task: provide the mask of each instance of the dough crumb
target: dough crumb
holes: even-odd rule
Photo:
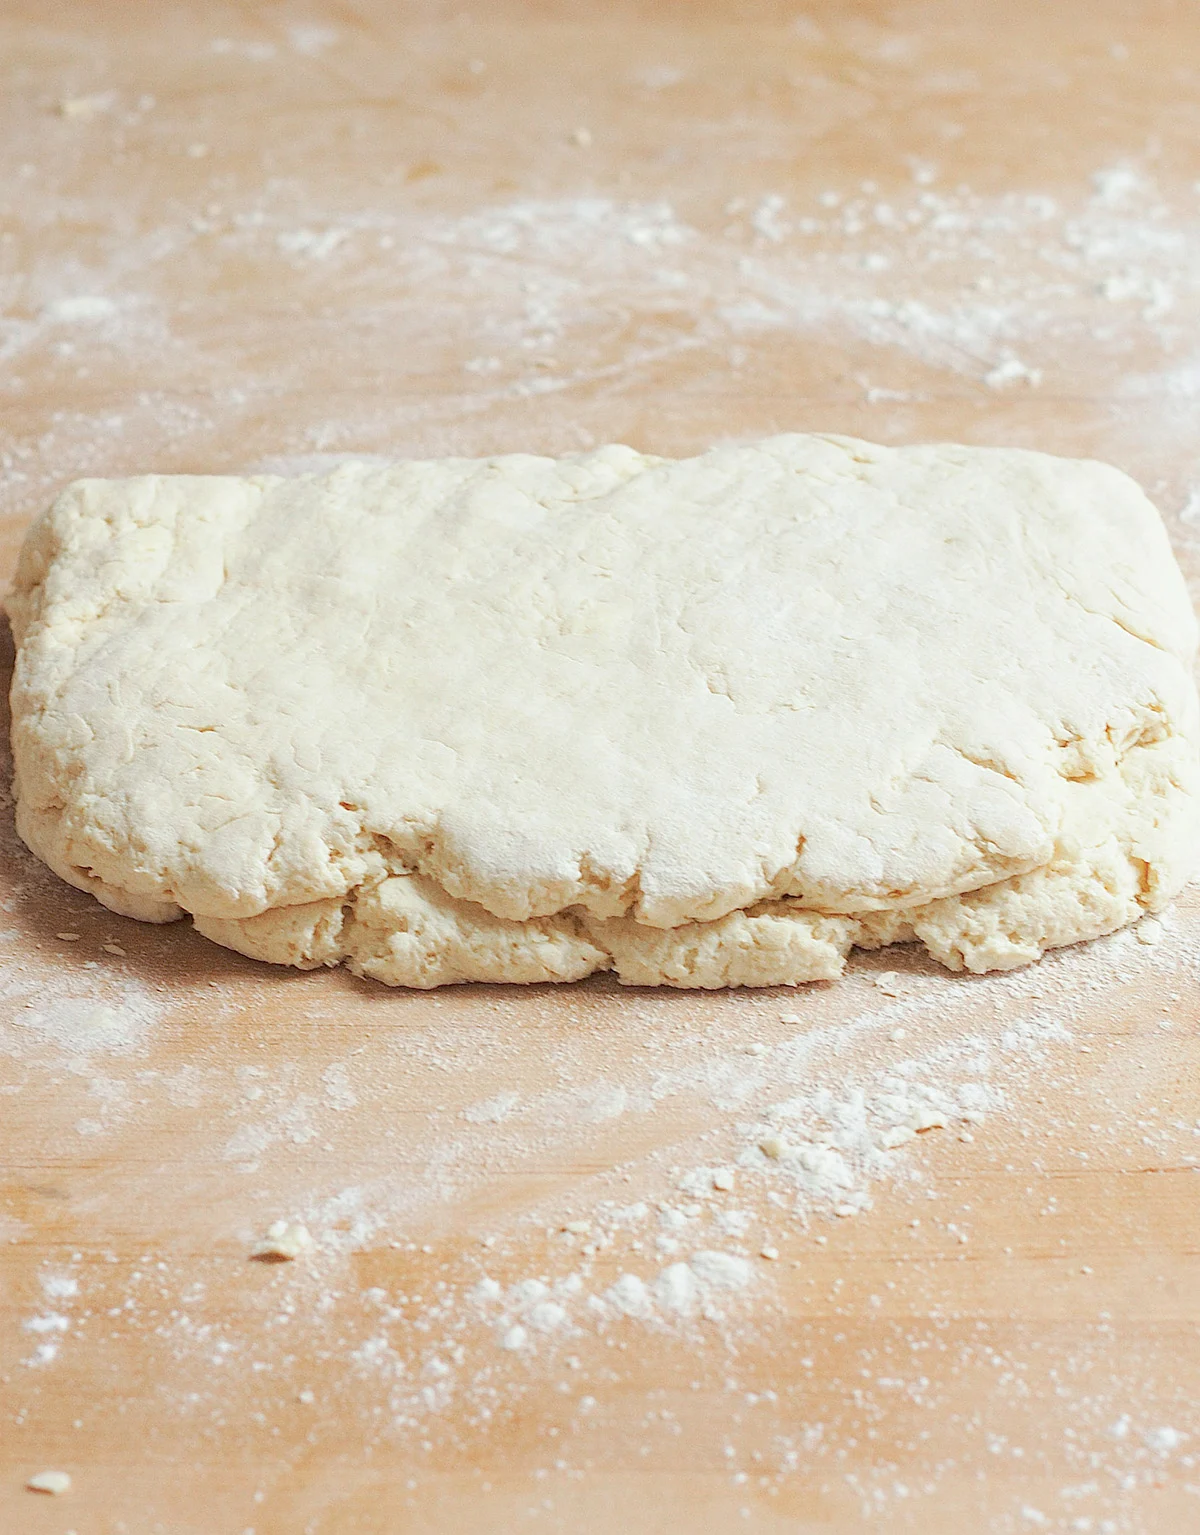
[[[1023,383],[1032,388],[1038,387],[1042,380],[1042,370],[1030,368],[1016,357],[1005,360],[988,371],[984,378],[987,387],[994,390],[1001,390],[1018,383]]]
[[[46,1470],[33,1475],[26,1481],[26,1487],[29,1491],[56,1496],[67,1492],[71,1486],[71,1477],[67,1472],[56,1470]]]
[[[267,1229],[264,1239],[257,1244],[251,1255],[253,1259],[265,1262],[279,1262],[292,1261],[313,1248],[315,1244],[310,1233],[302,1223],[280,1219],[273,1222]]]

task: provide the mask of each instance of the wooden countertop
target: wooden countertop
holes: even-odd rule
[[[579,987],[402,995],[337,974],[285,975],[214,948],[182,926],[156,930],[111,917],[22,853],[4,814],[0,998],[0,1528],[35,1535],[278,1535],[510,1530],[1160,1532],[1200,1529],[1200,1221],[1197,976],[1200,913],[1193,895],[1155,929],[981,982],[944,975],[905,952],[855,961],[845,982],[796,993],[696,996]],[[321,467],[341,456],[569,450],[612,439],[666,454],[783,428],[1019,445],[1110,459],[1138,476],[1162,507],[1189,578],[1200,578],[1200,12],[1170,3],[669,3],[388,4],[381,0],[159,6],[13,1],[0,16],[0,475],[5,572],[29,517],[79,474]],[[845,1179],[771,1165],[755,1151],[764,1123],[788,1113],[840,1147]],[[654,1288],[664,1268],[714,1250],[698,1311],[680,1318]],[[912,1094],[946,1124],[880,1153],[881,1103]],[[252,1245],[274,1218],[303,1219],[317,1247],[290,1265],[251,1261]],[[26,1477],[52,1468],[74,1479],[58,1498],[24,1491]]]

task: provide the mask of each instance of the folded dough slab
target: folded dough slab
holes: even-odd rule
[[[8,608],[20,648],[13,690],[18,832],[52,870],[120,914],[161,923],[189,914],[203,935],[259,959],[305,967],[339,963],[393,985],[567,981],[608,969],[630,984],[710,988],[836,978],[851,948],[917,941],[950,969],[1010,968],[1163,907],[1190,874],[1198,831],[1195,621],[1160,519],[1138,487],[1113,467],[1019,451],[930,446],[889,449],[839,437],[784,435],[675,462],[616,446],[560,460],[524,455],[348,466],[304,478],[148,477],[73,483],[28,534]]]

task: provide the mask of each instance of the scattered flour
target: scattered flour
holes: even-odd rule
[[[638,391],[662,369],[743,390],[748,359],[760,348],[849,357],[864,402],[878,410],[873,435],[912,435],[911,407],[941,396],[948,377],[1018,401],[1026,389],[1058,387],[1065,354],[1094,386],[1195,397],[1195,361],[1179,357],[1200,292],[1200,207],[1171,205],[1136,162],[1103,165],[1079,185],[987,196],[939,181],[935,164],[913,161],[908,185],[844,184],[805,199],[759,184],[715,215],[667,201],[593,194],[498,201],[453,214],[391,203],[329,207],[286,179],[181,205],[177,222],[149,228],[107,203],[89,209],[94,232],[78,251],[48,253],[0,284],[0,357],[10,369],[50,364],[66,383],[122,360],[140,381],[104,414],[63,410],[40,440],[0,446],[8,486],[34,504],[67,474],[116,469],[122,441],[152,442],[195,463],[235,424],[256,419],[281,390],[307,391],[309,353],[352,348],[356,367],[382,379],[378,417],[339,416],[337,398],[321,394],[318,417],[289,424],[271,462],[301,471],[348,454],[380,457],[467,450],[492,419],[546,423],[541,398],[562,396],[547,449],[593,444],[591,392]],[[178,306],[198,269],[216,292],[234,281],[293,285],[304,310],[294,358],[258,365],[257,331],[217,332],[199,348],[190,309]],[[1117,444],[1148,453],[1178,436],[1178,422],[1131,419],[1126,412],[1112,423]],[[178,398],[170,382],[201,367],[238,381],[210,396]],[[277,57],[275,42],[215,38],[212,53],[253,62]],[[444,371],[449,346],[461,370],[459,390],[431,395],[411,382]],[[337,42],[296,23],[290,49],[319,54]],[[644,88],[665,89],[684,77],[674,66],[653,66]],[[1139,380],[1126,372],[1132,349],[1162,362]],[[422,297],[402,312],[402,347],[390,322],[400,293]]]
[[[1149,1449],[1164,1455],[1176,1450],[1188,1436],[1169,1426],[1162,1426],[1146,1430],[1143,1434],[1143,1441]]]
[[[70,1274],[51,1272],[45,1272],[40,1277],[41,1286],[47,1298],[63,1300],[76,1297],[79,1292],[77,1279]]]
[[[117,314],[119,308],[113,300],[101,295],[77,295],[58,299],[47,305],[43,313],[45,318],[52,323],[70,323],[94,321],[109,319]]]
[[[349,237],[349,231],[337,228],[327,228],[323,230],[303,229],[279,232],[275,240],[281,252],[291,256],[302,257],[317,261],[324,260]]]
[[[222,37],[211,40],[208,50],[214,54],[237,57],[259,62],[266,62],[275,58],[278,52],[276,45],[266,41],[232,39]]]
[[[336,44],[340,38],[336,28],[321,23],[294,23],[287,28],[287,34],[290,45],[296,52],[310,56],[317,56]]]
[[[1134,167],[1127,165],[1118,165],[1101,169],[1094,174],[1092,179],[1097,201],[1108,206],[1120,205],[1128,201],[1133,195],[1147,190],[1147,183]]]
[[[39,1312],[25,1319],[22,1324],[23,1330],[37,1340],[33,1352],[22,1361],[26,1367],[38,1368],[52,1364],[58,1357],[63,1338],[71,1330],[71,1318],[62,1311],[47,1310]]]
[[[0,1051],[18,1055],[37,1047],[52,1046],[76,1056],[131,1053],[144,1048],[154,1027],[167,1010],[161,995],[134,979],[88,984],[64,977],[51,984],[28,982],[12,972],[0,979],[0,997],[18,1002],[6,1023],[0,1024]]]
[[[323,1071],[322,1078],[325,1088],[325,1098],[330,1107],[340,1112],[348,1112],[357,1107],[359,1099],[351,1087],[347,1064],[340,1062],[333,1062]]]
[[[520,1101],[518,1092],[504,1091],[487,1100],[470,1106],[463,1110],[463,1118],[474,1124],[489,1124],[498,1123],[508,1118],[513,1112]]]

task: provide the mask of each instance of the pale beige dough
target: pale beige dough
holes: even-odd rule
[[[18,831],[51,868],[119,913],[159,922],[190,913],[202,934],[258,958],[302,966],[340,963],[391,984],[425,987],[465,980],[560,981],[610,969],[630,985],[764,985],[836,978],[851,947],[917,941],[951,969],[1006,969],[1161,909],[1190,874],[1198,831],[1195,619],[1158,515],[1134,482],[1108,466],[1018,451],[939,446],[887,449],[844,438],[790,435],[670,462],[616,447],[560,460],[523,456],[358,465],[300,479],[160,477],[74,483],[29,533],[8,605],[20,649],[13,691]]]

